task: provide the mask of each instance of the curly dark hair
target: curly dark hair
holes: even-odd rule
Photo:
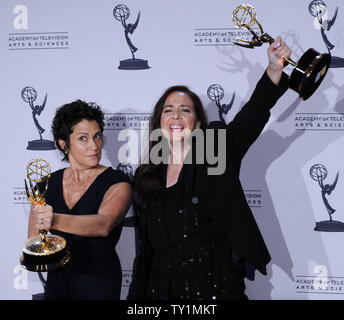
[[[52,130],[56,147],[61,151],[64,156],[62,160],[68,161],[68,153],[64,150],[63,150],[58,142],[59,139],[65,141],[67,149],[70,147],[70,135],[73,131],[73,127],[77,124],[83,120],[96,120],[102,133],[104,129],[104,114],[100,107],[95,103],[92,102],[88,103],[84,101],[80,100],[76,100],[76,101],[63,105],[57,109],[54,118],[52,122]]]

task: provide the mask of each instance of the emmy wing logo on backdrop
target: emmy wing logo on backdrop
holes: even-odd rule
[[[122,171],[132,182],[134,179],[134,171],[132,165],[129,163],[119,163],[116,168],[116,169]]]
[[[226,123],[226,122],[223,116],[228,114],[229,111],[232,107],[234,102],[235,96],[235,91],[229,104],[222,104],[220,103],[223,98],[225,93],[223,87],[217,84],[212,84],[214,85],[209,86],[207,90],[207,95],[210,100],[215,102],[218,108],[219,118],[222,122]]]
[[[315,18],[316,18],[320,26],[321,35],[325,45],[326,45],[328,51],[331,55],[331,50],[335,49],[335,45],[330,42],[327,36],[326,31],[330,31],[336,20],[338,12],[338,8],[337,6],[332,19],[328,20],[327,16],[328,14],[328,10],[327,6],[325,2],[321,0],[313,0],[309,5],[308,9],[310,14]],[[332,56],[330,68],[339,68],[344,67],[344,58],[335,56]]]
[[[127,24],[126,22],[130,15],[130,10],[126,5],[120,4],[115,7],[113,11],[113,15],[116,20],[120,21],[124,29],[125,38],[128,46],[130,50],[132,56],[133,57],[125,60],[121,60],[118,69],[125,70],[136,70],[149,69],[148,62],[147,60],[137,59],[134,54],[138,49],[134,45],[129,37],[129,34],[133,34],[137,27],[140,19],[140,11],[134,24],[129,23]]]
[[[339,174],[338,172],[332,184],[324,184],[324,180],[325,180],[328,174],[328,170],[324,165],[320,164],[314,164],[310,169],[310,175],[313,180],[317,181],[321,189],[322,199],[326,209],[329,216],[329,220],[322,221],[320,222],[316,222],[316,227],[313,229],[316,231],[339,232],[344,232],[344,224],[343,222],[332,220],[332,216],[336,211],[329,203],[325,195],[330,195],[336,186],[338,181]]]
[[[52,150],[56,149],[53,141],[43,139],[42,134],[46,131],[40,124],[37,118],[41,114],[45,107],[47,99],[47,93],[45,96],[43,103],[40,105],[33,105],[37,98],[37,91],[33,87],[27,86],[22,90],[21,95],[22,99],[29,104],[30,108],[31,108],[33,120],[39,134],[40,139],[29,141],[27,148],[29,150]]]

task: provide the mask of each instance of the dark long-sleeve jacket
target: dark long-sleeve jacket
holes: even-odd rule
[[[219,121],[212,122],[208,125],[208,129],[214,129],[217,133],[219,129],[225,129],[226,137],[226,165],[224,173],[220,175],[210,175],[208,170],[212,165],[206,162],[202,164],[193,163],[188,165],[184,164],[180,176],[183,191],[179,203],[181,209],[187,208],[191,213],[196,212],[203,222],[207,224],[211,233],[215,234],[218,241],[224,241],[236,254],[262,273],[266,275],[266,266],[270,260],[270,256],[263,239],[245,197],[239,178],[241,162],[248,149],[259,136],[270,117],[270,110],[288,87],[288,78],[284,73],[278,86],[274,85],[265,72],[259,81],[250,99],[237,114],[233,120],[228,125]],[[149,275],[150,265],[153,252],[147,240],[147,214],[157,210],[161,210],[163,199],[163,190],[161,196],[161,204],[140,212],[139,221],[141,247],[135,263],[133,279],[128,298],[133,299],[143,299]],[[205,152],[207,149],[207,144],[205,144]]]

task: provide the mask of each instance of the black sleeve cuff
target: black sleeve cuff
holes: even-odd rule
[[[274,84],[270,79],[266,71],[265,71],[261,78],[258,82],[254,91],[250,99],[258,99],[255,101],[261,101],[261,105],[263,105],[270,109],[274,106],[278,99],[285,93],[288,88],[289,82],[289,77],[283,71],[279,85]]]

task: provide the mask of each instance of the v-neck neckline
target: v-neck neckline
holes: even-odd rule
[[[65,206],[68,210],[70,212],[72,212],[75,208],[81,201],[86,195],[99,178],[101,176],[108,170],[111,168],[109,167],[107,167],[104,171],[100,173],[88,187],[78,200],[74,203],[74,204],[70,209],[66,202],[63,191],[63,179],[64,173],[67,168],[64,168],[62,171],[62,175],[60,180],[61,182],[60,189],[62,196],[63,201]]]

